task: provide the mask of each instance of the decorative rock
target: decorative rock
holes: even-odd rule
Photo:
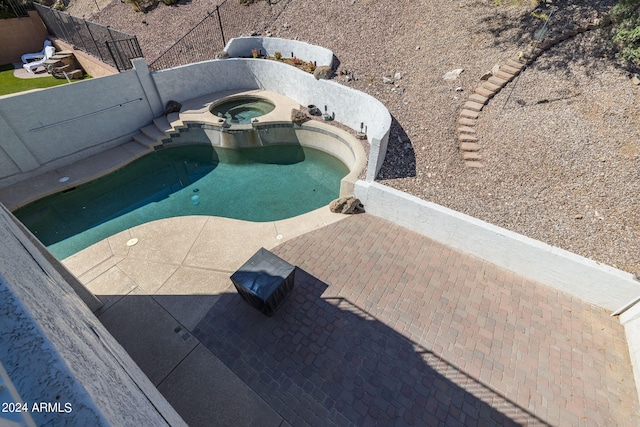
[[[631,82],[635,85],[640,85],[640,76],[638,74],[634,74],[634,75],[631,80]]]
[[[320,66],[316,68],[314,72],[314,76],[317,80],[322,79],[330,79],[333,74],[333,71],[331,67],[327,66]]]
[[[491,70],[491,74],[494,75],[499,71],[500,67],[500,65],[499,64],[495,64],[492,68]]]
[[[457,92],[462,92],[463,90],[463,88],[461,87],[456,87],[455,90]]]
[[[486,81],[487,80],[492,76],[494,75],[490,72],[488,72],[481,76],[480,80],[482,81]]]
[[[215,59],[221,59],[228,58],[229,56],[229,54],[225,51],[219,51],[221,52],[217,52],[214,56]]]
[[[394,82],[390,77],[386,76],[384,76],[383,79],[383,83],[386,84],[393,84]]]
[[[578,214],[574,216],[574,219],[583,219],[584,217],[583,215],[579,214]]]
[[[179,113],[182,106],[182,104],[176,101],[171,100],[167,102],[165,109],[165,115],[167,115],[173,113]]]
[[[329,207],[331,212],[337,213],[348,214],[352,214],[364,212],[364,208],[360,200],[352,196],[342,197],[331,202]]]
[[[295,124],[301,124],[307,121],[308,117],[306,113],[300,110],[296,109],[292,109],[291,112],[291,121]]]
[[[402,78],[402,74],[400,72],[396,72],[394,76],[394,80],[396,80],[396,81],[401,79]]]
[[[446,73],[443,77],[444,80],[447,81],[453,81],[457,79],[460,74],[465,70],[462,69],[456,69]]]

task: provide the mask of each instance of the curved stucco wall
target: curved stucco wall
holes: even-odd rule
[[[326,48],[295,40],[266,37],[239,37],[230,40],[224,50],[228,53],[231,58],[246,57],[252,56],[252,49],[256,48],[260,50],[263,55],[274,56],[275,52],[280,52],[284,58],[290,58],[294,56],[306,62],[313,61],[318,66],[332,66],[333,62],[333,52]]]
[[[385,156],[391,122],[391,117],[387,109],[376,99],[369,95],[330,80],[317,80],[310,74],[289,65],[270,60],[231,58],[227,59],[207,61],[152,73],[153,79],[163,104],[171,100],[182,102],[212,93],[233,90],[263,89],[283,94],[302,105],[316,104],[323,112],[326,106],[327,112],[335,114],[335,120],[354,130],[359,131],[362,125],[367,131],[367,138],[370,144],[370,151],[367,175],[367,180],[373,180],[380,168]]]

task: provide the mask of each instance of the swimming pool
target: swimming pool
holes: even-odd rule
[[[299,215],[326,205],[339,196],[340,181],[350,171],[340,160],[319,150],[297,145],[281,145],[243,149],[229,149],[204,145],[188,145],[163,149],[143,157],[117,171],[91,182],[39,200],[13,212],[58,259],[63,259],[116,233],[147,222],[176,216],[199,215],[219,216],[257,222],[274,221]]]

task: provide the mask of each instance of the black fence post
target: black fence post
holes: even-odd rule
[[[109,47],[108,41],[106,42],[107,46],[119,72],[121,71],[120,64],[122,64],[126,69],[127,65],[122,58],[120,51],[112,34],[110,26],[107,26],[107,30],[111,39],[113,46],[114,50],[115,49],[118,56],[118,60],[114,55],[114,54]],[[118,61],[119,58],[119,63]]]
[[[216,6],[216,9],[218,21],[220,27],[221,37],[222,35],[223,46],[226,46],[226,42],[224,34],[223,27],[221,20],[220,14],[220,10],[219,6]]]
[[[93,42],[99,57],[100,57],[101,60],[104,61],[104,58],[94,37],[89,25],[88,24],[86,20],[83,20],[88,32],[90,37]]]

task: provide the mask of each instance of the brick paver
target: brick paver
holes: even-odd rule
[[[295,290],[274,317],[269,319],[250,307],[235,294],[225,294],[194,330],[194,335],[292,425],[550,425],[640,426],[639,408],[623,328],[603,310],[370,215],[362,213],[284,243],[273,251],[297,267]]]

